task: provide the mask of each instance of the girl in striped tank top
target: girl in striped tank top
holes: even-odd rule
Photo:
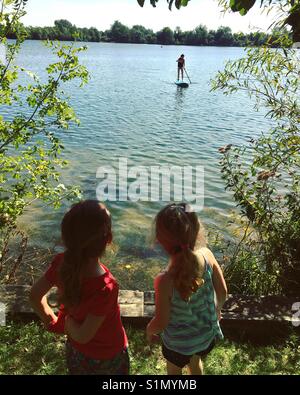
[[[165,271],[158,275],[154,280],[156,313],[147,327],[147,337],[149,342],[154,341],[158,334],[161,334],[162,342],[162,352],[167,364],[167,370],[168,374],[180,375],[186,365],[189,373],[195,375],[203,374],[203,367],[201,359],[211,351],[218,339],[222,339],[223,335],[219,323],[221,316],[221,310],[227,296],[227,287],[220,267],[211,251],[204,247],[205,243],[204,232],[195,212],[191,212],[190,207],[184,203],[178,204],[169,204],[158,213],[155,220],[155,227],[156,239],[170,257],[169,263]],[[196,244],[203,247],[197,249]]]

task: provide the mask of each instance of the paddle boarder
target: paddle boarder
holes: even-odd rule
[[[183,55],[182,53],[178,59],[177,58],[178,68],[178,76],[177,80],[179,80],[180,74],[181,71],[181,78],[183,81],[183,72],[185,65],[184,53]]]

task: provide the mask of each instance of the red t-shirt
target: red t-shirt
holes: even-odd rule
[[[115,279],[107,268],[102,263],[101,266],[106,272],[102,275],[97,277],[84,279],[82,287],[82,296],[80,304],[78,306],[70,308],[67,313],[79,324],[83,322],[88,314],[99,316],[105,316],[104,320],[93,339],[86,344],[80,344],[69,338],[70,341],[74,347],[88,357],[94,359],[101,359],[105,360],[110,359],[126,348],[128,343],[125,331],[122,324],[120,314],[120,310],[118,302],[118,294],[119,288]],[[46,279],[50,282],[51,286],[56,286],[60,292],[62,287],[59,278],[59,268],[63,260],[64,254],[57,254],[45,274]],[[63,333],[64,329],[64,321],[66,313],[62,304],[58,317],[58,322],[48,329],[54,332]]]

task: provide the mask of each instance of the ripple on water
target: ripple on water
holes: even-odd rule
[[[78,84],[72,83],[64,90],[72,97],[72,103],[81,121],[80,127],[71,126],[70,131],[60,135],[66,147],[64,155],[70,162],[69,168],[63,172],[64,180],[82,187],[85,197],[95,198],[97,184],[96,173],[97,167],[106,164],[117,166],[119,157],[128,158],[130,166],[143,164],[147,166],[160,165],[203,165],[205,169],[205,208],[200,214],[209,225],[222,224],[234,204],[230,193],[224,191],[224,184],[220,176],[218,147],[229,143],[236,144],[247,143],[248,139],[268,130],[272,124],[264,115],[253,110],[249,99],[242,94],[225,97],[221,92],[210,92],[209,80],[224,64],[226,59],[235,59],[243,55],[243,49],[234,48],[184,47],[163,47],[152,45],[89,44],[89,51],[81,56],[92,75],[90,83],[83,89],[78,89]],[[107,204],[113,212],[115,236],[128,255],[142,254],[151,220],[164,202],[151,203],[111,202]],[[22,219],[22,226],[29,228],[36,243],[53,244],[59,236],[59,223],[67,204],[57,212],[36,205]],[[20,64],[40,74],[51,59],[48,51],[37,41],[27,41],[19,56]],[[193,83],[186,89],[178,89],[174,83],[176,76],[176,60],[182,51],[186,54],[188,71]],[[9,116],[8,110],[4,116]]]

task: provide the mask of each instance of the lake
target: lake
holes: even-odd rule
[[[87,66],[91,74],[91,81],[81,90],[75,83],[65,89],[71,96],[71,101],[81,122],[80,127],[72,126],[68,132],[58,132],[65,145],[64,156],[71,162],[68,170],[64,172],[63,181],[81,186],[85,198],[96,198],[96,189],[99,184],[96,174],[98,166],[118,166],[118,158],[127,158],[130,166],[139,165],[148,168],[155,165],[204,166],[204,207],[199,216],[207,228],[216,228],[226,233],[225,223],[234,205],[231,195],[224,191],[224,183],[220,176],[218,148],[227,144],[240,144],[268,129],[271,122],[264,118],[264,114],[253,110],[250,100],[244,95],[238,94],[226,97],[220,92],[210,92],[210,79],[222,68],[227,60],[243,57],[243,48],[197,47],[96,43],[88,43],[88,51],[80,55],[81,62]],[[117,252],[116,265],[137,268],[150,273],[159,270],[160,262],[157,251],[152,249],[148,239],[153,217],[164,202],[106,202],[112,213]],[[43,248],[51,248],[59,242],[59,224],[67,204],[57,211],[38,205],[24,215],[20,224],[31,234],[31,244]],[[53,57],[40,41],[26,41],[18,58],[18,63],[43,76],[43,70]],[[187,89],[178,88],[174,83],[177,77],[177,59],[181,53],[185,54],[187,71],[192,82]],[[146,287],[142,273],[136,281]],[[124,279],[123,287],[129,283]]]

